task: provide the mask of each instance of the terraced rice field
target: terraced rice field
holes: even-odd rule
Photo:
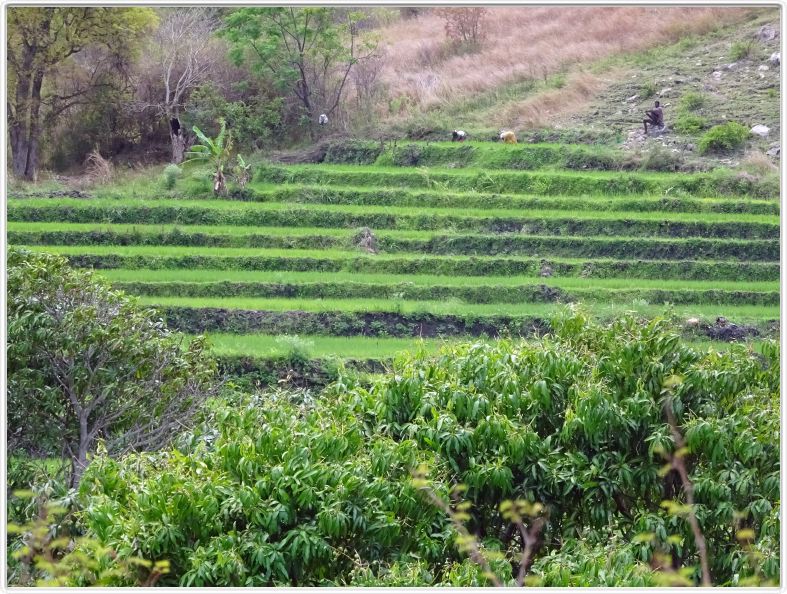
[[[581,302],[593,313],[607,318],[629,309],[648,316],[659,315],[671,303],[673,314],[685,320],[696,316],[702,323],[686,325],[686,335],[694,340],[758,340],[776,335],[779,315],[779,202],[772,189],[730,185],[712,174],[667,174],[573,169],[566,155],[593,155],[589,147],[508,146],[485,143],[413,145],[422,157],[414,167],[401,159],[403,148],[374,154],[360,164],[281,165],[263,167],[247,190],[234,198],[214,199],[203,173],[195,172],[171,192],[151,187],[126,193],[114,187],[89,198],[10,196],[8,210],[8,243],[65,254],[75,266],[96,268],[115,285],[159,308],[172,326],[189,333],[209,332],[218,355],[238,362],[294,356],[318,359],[334,356],[356,361],[385,360],[404,347],[436,350],[441,342],[465,336],[528,336],[546,329],[549,318],[566,303]],[[373,231],[375,252],[360,245],[361,228]],[[720,315],[736,326],[715,323]]]

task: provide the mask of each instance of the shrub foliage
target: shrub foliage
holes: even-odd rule
[[[492,569],[504,583],[513,584],[523,543],[499,510],[504,498],[543,503],[547,519],[530,572],[530,580],[546,585],[660,585],[677,579],[658,567],[664,558],[689,582],[699,582],[698,555],[686,516],[683,484],[663,463],[676,449],[663,407],[670,405],[690,451],[681,452],[693,484],[696,516],[708,546],[713,584],[738,585],[777,579],[779,527],[779,370],[777,345],[766,344],[762,358],[736,346],[724,353],[701,353],[686,345],[666,320],[642,321],[630,316],[602,326],[575,312],[554,320],[552,334],[535,343],[506,342],[447,346],[436,359],[419,352],[396,361],[394,372],[368,386],[341,378],[319,399],[279,394],[212,403],[201,426],[171,450],[114,460],[104,457],[92,464],[81,485],[88,530],[120,554],[170,560],[171,572],[161,580],[188,585],[485,585],[487,579],[479,568],[456,551],[456,526],[420,496],[409,474],[420,464],[428,464],[434,493],[445,499],[457,482],[467,486],[467,526],[484,553],[493,553]]]
[[[744,126],[736,122],[727,122],[729,123],[718,125],[713,127],[700,138],[699,145],[699,149],[702,154],[710,152],[728,151],[736,149],[742,146],[750,135],[749,130]]]

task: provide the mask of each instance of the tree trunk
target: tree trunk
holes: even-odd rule
[[[183,162],[186,149],[186,139],[181,129],[177,134],[170,132],[172,147],[172,163],[179,164]]]
[[[223,171],[223,167],[219,167],[214,175],[214,194],[218,196],[226,196],[227,192],[226,183],[225,177]]]
[[[43,70],[36,72],[33,82],[31,101],[30,126],[26,168],[24,176],[27,180],[36,181],[37,177],[39,161],[39,145],[41,133],[40,118],[41,96],[41,91],[44,74]]]
[[[24,52],[20,71],[17,75],[15,98],[13,110],[9,109],[9,114],[13,113],[9,128],[10,145],[12,156],[12,169],[15,176],[20,178],[24,177],[27,167],[29,148],[30,96],[34,78],[33,65],[35,54],[34,49],[27,47]]]
[[[24,177],[27,164],[28,146],[27,130],[24,129],[22,122],[16,121],[11,126],[9,131],[10,139],[10,145],[12,156],[12,169],[14,176],[20,178]]]
[[[10,127],[10,142],[12,154],[12,168],[15,176],[31,181],[35,181],[37,177],[39,158],[39,141],[41,133],[40,118],[41,96],[41,90],[44,74],[43,70],[37,70],[26,84],[20,81],[17,91],[17,101],[14,120]],[[20,95],[30,92],[30,97]]]
[[[72,457],[72,469],[70,485],[71,488],[77,488],[79,484],[82,475],[88,464],[87,458],[89,443],[89,437],[86,417],[80,417],[79,422],[80,427],[79,434],[79,444],[76,457]]]

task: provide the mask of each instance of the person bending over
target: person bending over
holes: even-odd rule
[[[646,117],[643,121],[644,124],[645,134],[647,134],[649,124],[652,126],[661,128],[664,124],[663,110],[660,106],[660,102],[655,100],[655,108],[646,112]]]

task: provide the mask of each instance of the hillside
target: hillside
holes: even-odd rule
[[[704,33],[720,25],[742,20],[747,12],[739,9],[708,8],[574,7],[492,7],[487,9],[481,27],[483,38],[478,47],[446,47],[443,19],[433,10],[421,11],[416,18],[402,20],[381,29],[381,42],[388,57],[380,73],[381,80],[387,86],[391,102],[400,102],[405,112],[408,105],[415,111],[443,107],[465,100],[474,101],[478,96],[521,82],[538,80],[621,53],[629,53],[676,41],[688,35]],[[516,105],[517,97],[511,97],[509,107]],[[510,126],[525,122],[511,121]]]
[[[727,121],[739,121],[749,127],[762,123],[771,129],[766,139],[754,139],[752,146],[764,152],[779,138],[779,108],[780,67],[768,61],[772,53],[780,51],[778,9],[659,9],[657,21],[646,8],[616,9],[612,16],[602,8],[544,8],[520,9],[497,8],[490,11],[490,31],[512,31],[507,35],[491,34],[479,53],[453,57],[434,65],[421,65],[416,54],[427,44],[441,43],[427,33],[439,26],[436,16],[424,15],[406,25],[400,22],[383,30],[383,39],[392,39],[390,49],[406,56],[381,72],[396,102],[405,105],[399,114],[387,114],[384,121],[398,132],[437,140],[453,127],[467,129],[472,137],[491,140],[498,129],[513,128],[525,139],[602,142],[638,150],[645,141],[638,133],[643,115],[657,98],[664,104],[669,133],[657,142],[690,155],[700,133],[675,130],[681,97],[691,92],[700,94],[705,102],[693,115],[705,118],[704,128]],[[764,25],[776,33],[772,38],[759,32]],[[710,164],[733,163],[739,160],[720,161],[710,157]],[[626,31],[625,35],[612,35],[612,31]]]

